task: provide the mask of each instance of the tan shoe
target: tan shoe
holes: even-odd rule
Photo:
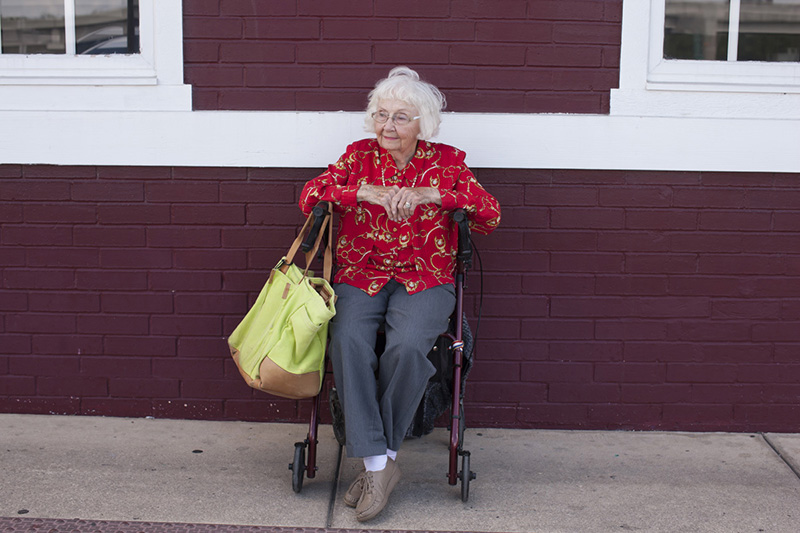
[[[371,519],[378,515],[385,506],[392,491],[401,477],[400,471],[393,460],[389,459],[386,466],[383,470],[375,472],[366,472],[364,478],[362,494],[356,508],[356,517],[359,522],[363,522]]]
[[[366,471],[362,471],[356,478],[345,493],[343,500],[346,506],[355,508],[362,494],[365,475],[366,475]]]

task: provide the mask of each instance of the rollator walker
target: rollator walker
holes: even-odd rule
[[[470,452],[464,449],[464,434],[466,426],[464,411],[464,393],[466,378],[472,365],[473,339],[463,309],[463,296],[466,274],[472,263],[472,248],[466,210],[456,209],[451,217],[458,228],[458,248],[455,278],[456,305],[447,331],[441,334],[427,356],[437,369],[428,386],[428,390],[450,388],[449,407],[450,417],[449,468],[447,476],[449,485],[456,485],[461,481],[461,499],[468,502],[470,481],[476,479],[476,474],[470,468]],[[318,468],[316,464],[320,410],[325,387],[324,381],[332,371],[326,355],[326,370],[321,391],[313,400],[307,436],[304,441],[295,443],[293,462],[288,466],[292,473],[292,489],[298,493],[302,490],[304,476],[313,479]],[[313,224],[300,249],[307,253],[311,249],[325,218],[333,215],[328,202],[320,202],[312,210]],[[341,448],[345,444],[344,417],[334,383],[329,393],[329,401],[333,422],[334,434]],[[427,397],[427,391],[407,435],[421,436],[432,429],[434,420],[421,421]],[[376,353],[382,353],[380,334]],[[419,428],[425,424],[428,428]]]

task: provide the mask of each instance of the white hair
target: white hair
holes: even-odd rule
[[[370,92],[365,119],[365,130],[375,133],[375,124],[371,114],[377,111],[379,100],[396,99],[411,105],[420,113],[420,131],[418,138],[426,141],[438,133],[441,120],[441,112],[446,106],[445,96],[433,85],[421,80],[417,72],[405,66],[399,66],[392,69],[386,78],[377,82],[374,89]]]

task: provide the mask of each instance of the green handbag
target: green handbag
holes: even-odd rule
[[[314,216],[310,215],[286,256],[277,264],[252,307],[230,336],[228,342],[231,354],[242,376],[250,387],[275,395],[293,399],[314,397],[320,392],[325,368],[325,353],[329,321],[335,314],[335,294],[330,284],[332,261],[332,224],[330,212],[326,213],[312,250],[306,254],[306,269],[301,271],[292,261]],[[309,276],[308,268],[319,247],[326,225],[328,229],[328,241],[324,254],[323,278]]]

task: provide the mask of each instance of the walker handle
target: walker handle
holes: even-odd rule
[[[470,232],[468,218],[465,209],[459,208],[453,211],[452,217],[458,226],[458,253],[457,257],[458,261],[463,263],[466,267],[470,267],[472,262],[472,249],[470,237]]]
[[[318,235],[323,221],[326,215],[329,214],[330,209],[329,202],[321,201],[312,208],[312,214],[314,217],[314,221],[305,239],[301,244],[301,249],[304,253],[308,253],[312,248],[315,241]]]

